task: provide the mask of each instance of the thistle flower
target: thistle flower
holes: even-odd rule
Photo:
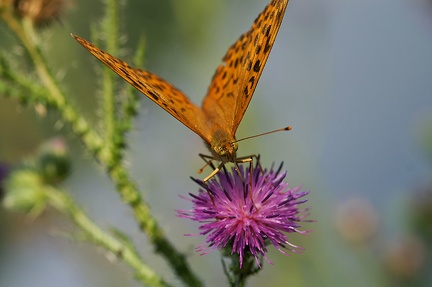
[[[207,254],[216,249],[230,248],[231,255],[235,253],[239,256],[240,269],[247,256],[252,255],[255,259],[257,266],[261,268],[260,259],[262,255],[268,263],[273,263],[266,257],[267,247],[270,243],[283,254],[288,255],[284,250],[295,252],[301,251],[302,248],[292,244],[288,240],[287,233],[293,233],[308,234],[309,231],[300,231],[300,222],[305,222],[304,218],[308,216],[307,209],[300,210],[298,206],[308,200],[301,198],[309,193],[308,191],[300,191],[300,187],[288,188],[288,183],[283,182],[287,172],[280,172],[282,168],[282,163],[277,170],[262,170],[257,166],[251,171],[248,167],[245,172],[241,165],[238,172],[233,168],[230,174],[226,170],[217,174],[218,179],[214,178],[205,183],[197,179],[192,179],[202,187],[197,195],[190,193],[193,208],[189,210],[178,210],[178,217],[191,219],[201,223],[200,234],[206,236],[206,241],[195,249],[203,255]],[[249,184],[252,176],[252,185]],[[199,234],[186,234],[188,236]]]
[[[33,21],[36,26],[43,26],[50,23],[54,20],[58,20],[67,6],[68,6],[70,1],[60,0],[14,0],[13,4],[16,11],[21,17],[28,17]]]

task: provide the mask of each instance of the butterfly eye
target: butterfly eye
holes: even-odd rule
[[[231,145],[232,145],[232,149],[233,151],[237,151],[238,149],[238,143],[236,142],[232,142]]]
[[[215,149],[216,153],[220,156],[225,156],[227,152],[227,149],[223,147],[225,146],[216,146]]]

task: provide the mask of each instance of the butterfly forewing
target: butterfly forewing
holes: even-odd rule
[[[237,159],[236,153],[237,149],[237,144],[235,140],[235,133],[252,97],[274,42],[288,4],[288,0],[272,0],[259,15],[248,32],[244,33],[230,48],[223,59],[223,63],[216,70],[201,108],[195,105],[179,90],[161,78],[144,70],[133,68],[126,63],[112,56],[78,36],[72,35],[76,40],[98,59],[149,98],[205,140],[214,154],[213,159],[219,159],[224,163],[228,161],[233,162],[245,162],[245,158],[249,163],[252,157]]]
[[[105,52],[84,39],[72,34],[73,37],[93,55],[129,83],[181,122],[208,142],[210,141],[210,135],[203,112],[200,108],[191,102],[187,96],[181,91],[160,77],[147,71],[130,67],[128,64]]]
[[[207,94],[203,103],[203,109],[205,114],[210,114],[215,118],[224,123],[224,129],[234,137],[239,124],[248,106],[271,50],[288,4],[288,0],[272,0],[256,19],[249,31],[240,36],[237,42],[232,45],[223,59],[223,63],[219,66],[214,75]]]

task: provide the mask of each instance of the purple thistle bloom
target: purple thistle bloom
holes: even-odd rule
[[[272,264],[266,256],[267,249],[266,245],[270,243],[283,254],[288,255],[283,249],[296,252],[304,249],[289,243],[287,233],[293,233],[308,234],[309,231],[300,231],[300,222],[305,222],[304,218],[308,216],[307,209],[299,210],[298,205],[308,201],[301,198],[309,193],[308,191],[300,191],[300,187],[288,188],[288,183],[283,182],[287,172],[280,173],[282,165],[275,172],[273,169],[261,171],[258,166],[252,170],[252,191],[249,193],[251,172],[248,167],[245,173],[242,166],[239,167],[240,174],[233,168],[230,174],[225,169],[217,174],[218,179],[214,178],[205,183],[197,179],[192,179],[201,186],[198,195],[190,194],[193,199],[187,199],[193,203],[193,210],[178,210],[178,217],[188,218],[201,223],[200,234],[206,236],[206,241],[195,249],[203,255],[207,254],[216,249],[231,248],[231,254],[238,253],[241,269],[244,257],[250,254],[255,257],[256,264],[261,267],[259,257],[263,256],[268,262]],[[199,234],[185,234],[189,236]]]

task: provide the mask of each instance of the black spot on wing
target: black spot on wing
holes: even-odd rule
[[[255,76],[252,76],[249,80],[249,82],[251,85],[252,87],[254,85],[255,81]]]
[[[256,47],[255,54],[259,54],[261,51],[262,46],[261,45],[257,45]]]
[[[259,72],[261,68],[261,63],[259,59],[255,62],[255,63],[253,67],[253,71],[255,72]]]
[[[252,63],[250,59],[247,59],[246,68],[247,71],[250,71],[252,67]]]
[[[265,46],[264,52],[265,54],[269,53],[269,51],[271,48],[270,42],[270,38],[267,38],[267,40]]]
[[[155,101],[159,101],[160,98],[159,97],[155,92],[150,90],[150,91],[147,92],[149,96],[151,96]]]
[[[243,93],[246,99],[249,97],[249,91],[247,86],[246,86],[243,91]]]

